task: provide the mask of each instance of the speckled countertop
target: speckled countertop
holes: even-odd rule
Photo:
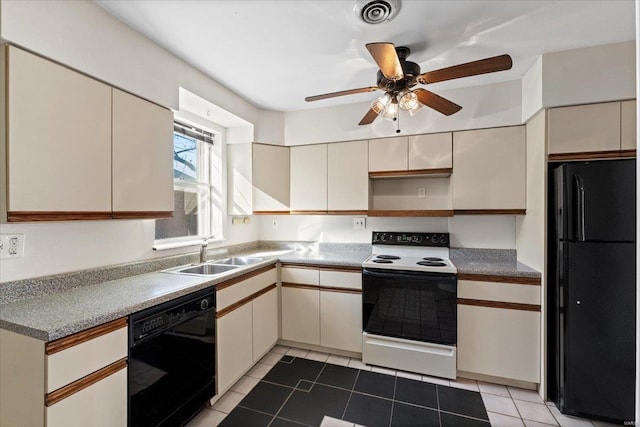
[[[264,257],[263,261],[213,278],[165,273],[156,271],[195,261],[191,255],[69,273],[59,275],[0,284],[0,328],[12,331],[44,341],[51,341],[208,287],[259,268],[277,262],[329,266],[359,267],[371,252],[371,245],[365,244],[315,243],[311,242],[260,242],[260,245],[244,245],[213,257],[252,255]],[[517,261],[515,250],[463,249],[451,248],[451,258],[461,274],[473,274],[540,278],[540,273]]]

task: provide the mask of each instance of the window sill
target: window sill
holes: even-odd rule
[[[164,250],[180,248],[194,246],[202,246],[204,239],[200,238],[178,241],[162,242],[164,241],[154,241],[153,247],[152,247],[154,251],[160,251]],[[206,244],[219,243],[224,242],[224,239],[209,239]]]

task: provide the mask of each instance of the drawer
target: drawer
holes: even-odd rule
[[[71,427],[75,426],[112,427],[127,427],[127,369],[124,368],[77,392],[45,408],[46,423],[47,427]]]
[[[266,287],[277,282],[277,270],[274,265],[267,271],[252,276],[249,272],[246,279],[242,279],[242,275],[238,278],[217,285],[216,300],[216,307],[218,311],[257,292]]]
[[[324,269],[320,269],[319,278],[319,282],[321,286],[332,287],[337,287],[353,289],[362,289],[362,278],[361,273],[357,272],[339,271]]]
[[[465,299],[485,300],[492,301],[539,305],[541,298],[540,294],[541,290],[540,286],[533,285],[491,282],[487,282],[464,280],[458,280],[458,298]]]
[[[64,386],[121,359],[126,358],[128,354],[128,331],[126,319],[121,319],[48,343],[45,348],[46,356],[45,364],[46,368],[46,393],[51,392]]]
[[[283,267],[281,270],[281,278],[282,282],[283,282],[312,285],[319,285],[319,269],[315,267],[306,268],[292,267]]]

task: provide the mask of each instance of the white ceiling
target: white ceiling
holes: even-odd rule
[[[410,60],[419,64],[423,72],[506,53],[513,57],[513,70],[430,85],[430,91],[520,79],[541,53],[631,40],[635,39],[634,0],[616,1],[525,1],[515,0],[493,1],[442,1],[402,0],[399,15],[389,23],[368,26],[357,19],[352,11],[356,0],[316,1],[283,0],[203,1],[140,0],[130,1],[95,0],[102,8],[259,107],[281,111],[289,111],[359,102],[376,98],[376,94],[360,94],[309,103],[304,102],[305,96],[375,85],[377,66],[365,48],[365,43],[382,41],[411,47]]]

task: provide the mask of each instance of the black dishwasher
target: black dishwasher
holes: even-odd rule
[[[128,368],[129,426],[133,427],[160,426],[178,426],[186,424],[216,393],[215,365],[215,331],[216,297],[215,290],[205,289],[136,313],[129,317],[129,364]]]

